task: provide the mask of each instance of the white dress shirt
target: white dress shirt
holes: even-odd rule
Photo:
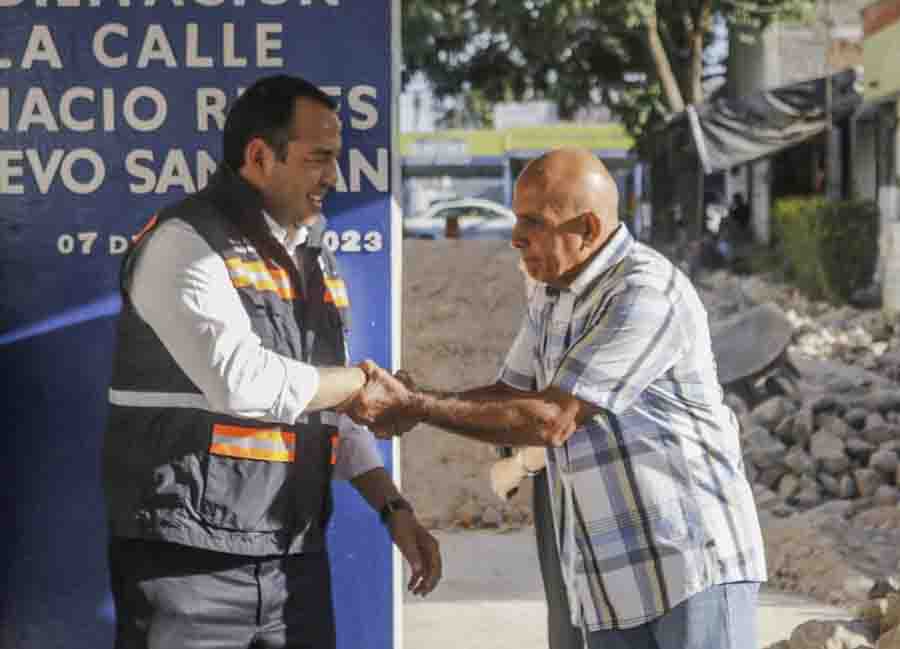
[[[137,313],[153,330],[180,367],[205,396],[211,410],[232,416],[292,424],[299,420],[319,388],[319,373],[314,366],[278,354],[261,346],[260,338],[252,331],[250,320],[233,285],[224,261],[190,225],[178,218],[159,225],[145,244],[134,268],[129,294]],[[383,464],[372,433],[341,414],[338,425],[341,440],[334,475],[336,479],[351,479]],[[276,240],[283,245],[293,260],[295,248],[306,240],[307,231],[302,227],[289,242],[286,230],[267,215],[266,220]]]

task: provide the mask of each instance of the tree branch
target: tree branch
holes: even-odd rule
[[[689,102],[695,104],[701,103],[704,98],[702,83],[704,35],[711,18],[711,11],[710,0],[703,0],[698,7],[695,15],[690,18],[690,30],[688,34],[690,49],[690,58]]]
[[[667,54],[662,44],[659,33],[655,1],[645,17],[645,23],[650,51],[671,112],[680,112],[684,110],[684,101],[676,79],[671,67]]]

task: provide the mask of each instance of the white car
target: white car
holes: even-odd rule
[[[405,238],[435,239],[445,239],[448,218],[456,217],[458,225],[458,238],[469,239],[510,239],[516,215],[509,209],[491,200],[473,198],[439,202],[433,205],[418,215],[404,220],[403,229]]]

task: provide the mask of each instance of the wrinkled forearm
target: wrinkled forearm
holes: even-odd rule
[[[459,393],[454,393],[420,390],[412,394],[409,407],[410,414],[423,421],[477,441],[501,445],[522,446],[554,446],[562,444],[574,430],[574,422],[567,423],[560,407],[555,403],[541,399],[535,394],[520,392],[494,385]]]

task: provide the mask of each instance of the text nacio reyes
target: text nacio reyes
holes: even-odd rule
[[[24,133],[39,129],[51,133],[66,131],[77,133],[86,133],[100,130],[109,133],[125,127],[143,133],[156,131],[165,125],[169,114],[169,100],[159,88],[142,85],[128,89],[98,88],[80,85],[62,89],[46,89],[42,87],[16,88],[0,87],[0,132]],[[361,131],[368,130],[376,126],[379,120],[378,93],[374,86],[362,84],[345,89],[338,86],[322,86],[322,90],[337,100],[345,127]],[[201,87],[194,90],[194,120],[198,133],[223,128],[229,101],[243,92],[244,88],[237,88],[230,92],[220,88]]]

